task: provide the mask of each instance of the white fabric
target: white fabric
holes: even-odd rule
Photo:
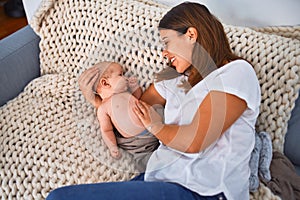
[[[168,181],[178,183],[202,195],[214,195],[223,191],[228,199],[249,199],[249,190],[248,182],[250,173],[249,168],[249,164],[250,155],[254,145],[255,122],[259,113],[260,97],[260,90],[259,83],[254,70],[250,64],[242,60],[236,60],[214,71],[196,85],[186,94],[179,87],[173,87],[180,83],[184,76],[155,83],[155,87],[162,97],[166,98],[165,117],[166,124],[189,124],[198,107],[208,92],[214,90],[221,91],[235,95],[245,101],[248,107],[241,117],[213,144],[203,151],[199,153],[192,154],[180,152],[161,144],[157,151],[154,152],[148,163],[145,176],[145,180],[150,181]]]
[[[288,0],[284,1],[280,0],[273,0],[263,1],[257,0],[247,1],[233,0],[229,1],[209,0],[192,0],[192,2],[198,2],[203,4],[207,6],[210,10],[213,13],[224,23],[233,25],[254,27],[292,25],[292,26],[300,24],[300,12],[298,12],[300,5],[300,0]],[[28,22],[30,21],[35,12],[39,6],[42,0],[23,0],[24,7],[26,14]],[[185,1],[186,0],[155,0],[156,2],[164,4],[169,6],[173,6]]]
[[[30,22],[32,17],[39,7],[40,4],[42,0],[22,0],[23,2],[24,9],[26,14],[26,17],[29,24]]]

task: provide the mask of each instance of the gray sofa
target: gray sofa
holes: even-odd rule
[[[8,101],[17,96],[29,82],[40,75],[39,66],[39,36],[36,35],[29,25],[0,41],[0,78],[0,106],[4,105]],[[291,118],[288,124],[288,131],[285,138],[284,152],[294,165],[299,175],[300,175],[300,153],[299,149],[300,135],[300,98],[298,98],[294,109],[293,109]]]
[[[29,82],[40,75],[39,64],[39,43],[40,39],[34,32],[28,24],[27,26],[12,34],[5,38],[0,41],[0,82],[1,80],[0,89],[0,106],[4,105],[8,101],[12,99],[18,95],[24,88]]]

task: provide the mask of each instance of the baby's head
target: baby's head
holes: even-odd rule
[[[93,66],[98,68],[98,76],[95,82],[93,89],[93,91],[100,95],[100,97],[103,92],[114,94],[126,91],[128,89],[127,80],[123,75],[123,69],[121,65],[117,63],[113,62],[100,62],[96,64]]]

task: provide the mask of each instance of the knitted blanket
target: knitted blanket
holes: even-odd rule
[[[101,138],[100,129],[96,117],[94,108],[86,101],[79,90],[77,81],[80,74],[94,63],[105,60],[118,62],[124,66],[126,71],[138,77],[143,88],[147,88],[153,80],[153,74],[164,68],[165,63],[161,55],[161,44],[158,33],[157,25],[162,16],[170,8],[150,1],[138,0],[44,0],[33,18],[31,25],[41,38],[40,45],[41,76],[30,83],[19,96],[0,108],[0,170],[0,196],[4,199],[44,199],[51,190],[60,186],[72,184],[128,180],[136,174],[135,166],[132,158],[127,152],[122,152],[123,157],[119,160],[113,159]],[[289,37],[288,31],[273,32],[232,26],[224,24],[225,30],[230,42],[231,47],[236,54],[245,58],[253,64],[261,85],[262,95],[261,110],[257,123],[257,131],[265,131],[271,134],[274,150],[282,152],[287,125],[300,87],[300,41],[295,37]],[[258,191],[251,194],[251,199],[279,199],[270,190],[261,183]],[[291,30],[299,31],[299,27],[287,27]]]

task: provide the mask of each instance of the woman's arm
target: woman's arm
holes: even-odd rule
[[[137,88],[133,93],[132,91],[132,95],[138,99],[140,99],[142,95],[143,91],[142,93],[142,88],[138,87],[140,88]]]
[[[152,106],[155,105],[159,105],[164,106],[166,102],[164,98],[157,92],[153,84],[151,84],[145,91],[140,99],[144,102],[145,102],[150,105]]]
[[[100,105],[102,101],[99,95],[96,95],[93,90],[93,87],[97,78],[98,72],[97,67],[92,67],[88,69],[81,74],[78,80],[79,86],[79,87],[87,101],[91,103],[94,107],[98,108]]]
[[[140,99],[143,93],[142,89],[139,85],[138,83],[138,79],[134,76],[132,76],[127,79],[128,80],[128,84],[129,90],[132,94],[132,95],[138,99]]]
[[[246,102],[236,96],[223,92],[211,91],[204,99],[200,105],[190,125],[184,125],[180,126],[176,125],[168,125],[162,124],[157,115],[153,112],[149,106],[142,102],[138,103],[135,110],[140,119],[148,129],[150,126],[150,131],[163,143],[168,146],[183,152],[192,153],[196,153],[202,151],[219,138],[224,132],[227,129],[240,117],[247,107]]]

